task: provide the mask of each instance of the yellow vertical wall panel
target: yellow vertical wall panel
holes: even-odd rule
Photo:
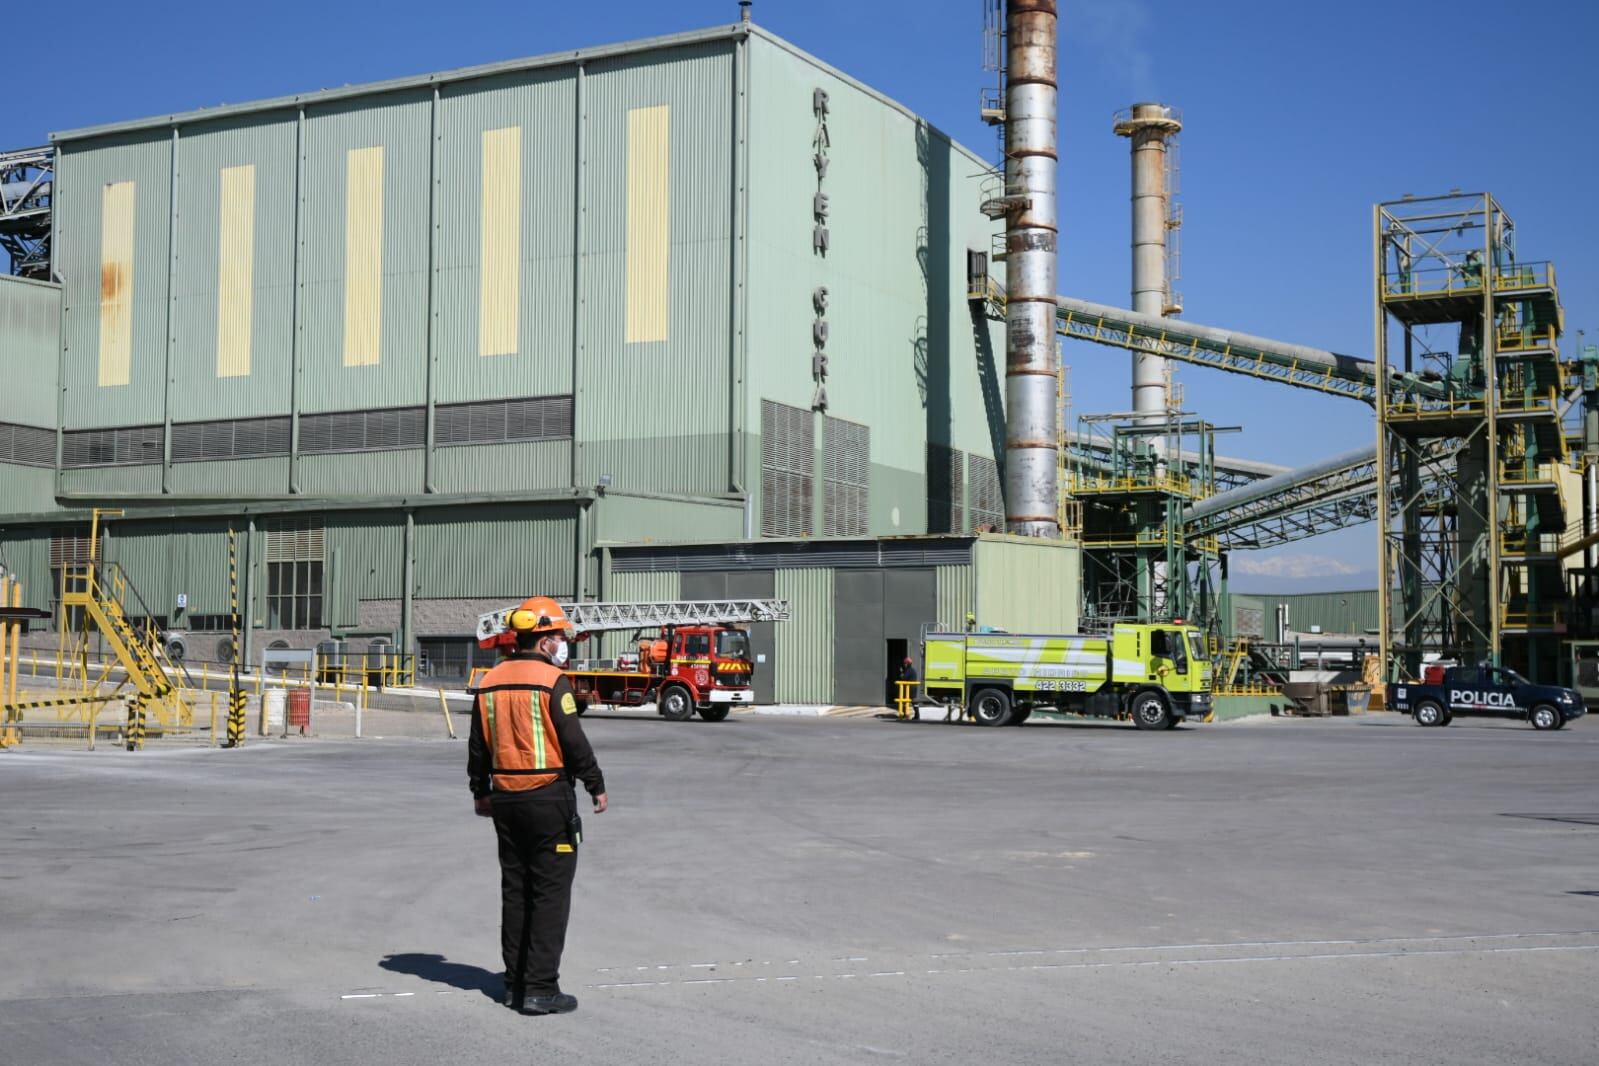
[[[133,290],[133,262],[135,235],[135,183],[130,181],[105,184],[102,196],[102,219],[100,279],[100,322],[98,364],[98,385],[103,387],[129,385],[131,370]]]
[[[479,356],[515,354],[519,347],[519,316],[521,221],[521,126],[485,130],[482,134],[481,157],[482,164],[479,345]]]
[[[670,105],[635,108],[628,111],[626,253],[626,343],[665,341],[668,334],[668,280],[671,218],[670,213]]]
[[[343,361],[345,367],[374,366],[380,364],[382,331],[384,147],[373,146],[348,150],[346,156],[345,278]]]
[[[255,210],[255,165],[224,167],[220,173],[216,373],[217,378],[249,376],[251,372]]]

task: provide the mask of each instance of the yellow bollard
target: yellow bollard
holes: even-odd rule
[[[213,690],[210,693],[210,732],[213,745],[221,743],[217,732],[218,712],[218,693]]]
[[[18,663],[20,652],[21,621],[16,621],[11,624],[11,641],[9,649],[9,688],[7,693],[8,703],[15,704],[18,698]],[[11,607],[18,608],[22,607],[22,589],[20,581],[12,581]]]
[[[457,739],[457,737],[448,703],[443,688],[438,688],[438,695],[446,723],[448,732],[450,739]]]

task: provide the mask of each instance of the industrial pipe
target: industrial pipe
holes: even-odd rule
[[[1007,302],[1005,492],[1007,530],[1015,535],[1058,537],[1058,439],[1056,385],[1058,372],[1054,324],[1058,230],[1056,204],[1057,163],[1057,3],[1053,0],[1008,0],[1006,11],[1006,50],[1005,193],[1009,205],[1005,238]]]
[[[1171,216],[1168,182],[1168,142],[1182,127],[1172,108],[1156,103],[1139,103],[1118,117],[1113,131],[1131,140],[1132,188],[1132,309],[1155,318],[1166,316],[1170,291],[1167,269],[1168,220]],[[1168,407],[1168,360],[1156,355],[1136,351],[1133,355],[1132,406],[1142,422],[1160,421]]]

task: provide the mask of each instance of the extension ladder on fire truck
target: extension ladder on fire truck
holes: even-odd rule
[[[786,621],[789,617],[789,602],[778,599],[730,599],[724,600],[562,604],[562,609],[580,634],[642,629],[653,629],[694,625],[726,625],[744,623]],[[505,630],[507,615],[517,608],[513,606],[480,616],[477,632],[478,640],[491,639]]]

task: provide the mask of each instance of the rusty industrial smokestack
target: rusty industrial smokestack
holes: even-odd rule
[[[1057,3],[1053,0],[1006,0],[1005,153],[1007,311],[1005,500],[1009,533],[1058,538],[1058,445],[1055,324],[1057,225]]]
[[[1180,311],[1172,297],[1168,267],[1168,234],[1177,223],[1171,198],[1168,144],[1182,128],[1180,119],[1173,108],[1157,103],[1140,103],[1116,116],[1114,132],[1131,140],[1132,188],[1132,310],[1152,316],[1169,315]],[[1132,409],[1146,422],[1164,418],[1168,403],[1168,365],[1164,357],[1133,353]]]

